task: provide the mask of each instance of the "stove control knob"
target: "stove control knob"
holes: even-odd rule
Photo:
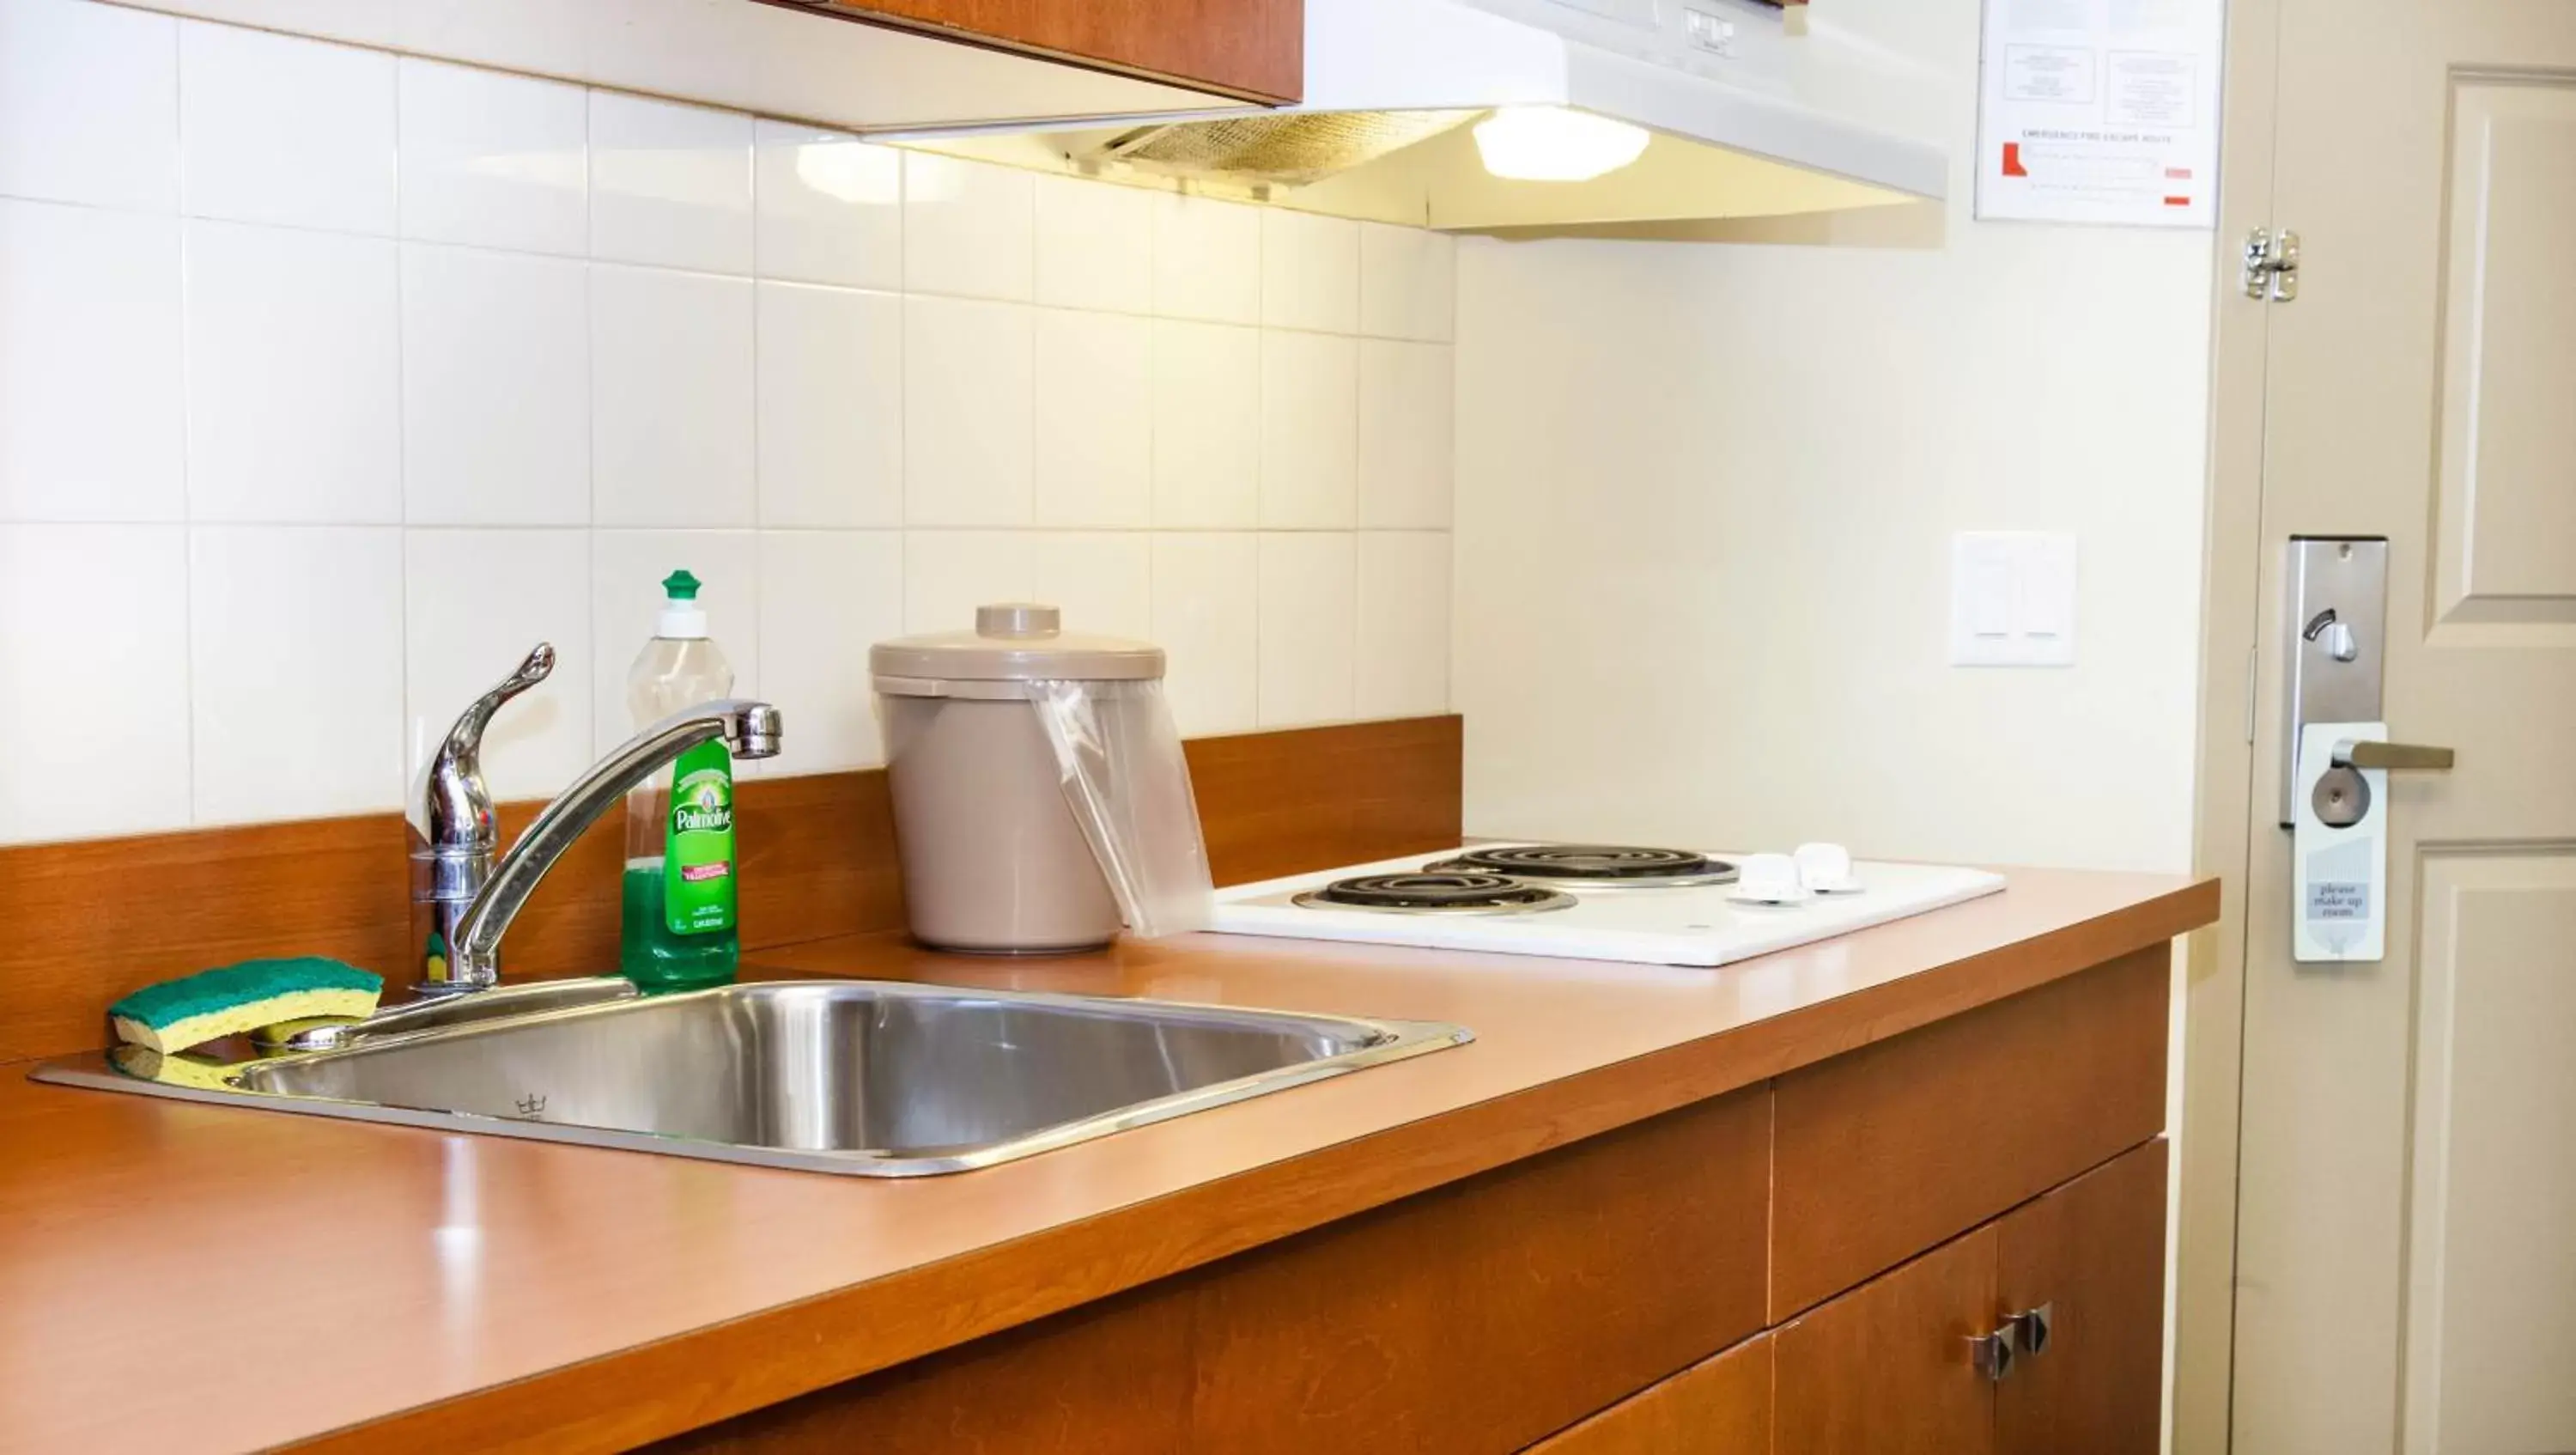
[[[1794,903],[1806,897],[1797,867],[1791,856],[1775,853],[1755,853],[1741,860],[1735,896],[1739,900],[1768,904]]]
[[[1838,843],[1812,842],[1798,846],[1793,855],[1801,885],[1810,892],[1823,893],[1847,892],[1858,887],[1852,871],[1852,862],[1848,851]]]

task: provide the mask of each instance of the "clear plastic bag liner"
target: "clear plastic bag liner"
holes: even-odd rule
[[[1150,938],[1205,928],[1212,915],[1213,885],[1182,744],[1158,679],[1133,680],[1042,680],[1027,683],[1029,698],[1054,752],[1066,801],[1096,857],[1126,925],[1135,936]]]

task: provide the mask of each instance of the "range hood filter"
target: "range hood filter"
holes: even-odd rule
[[[1240,181],[1285,186],[1304,185],[1365,164],[1467,122],[1483,113],[1473,110],[1270,113],[1212,120],[1142,126],[1116,134],[1079,160],[1120,162],[1166,175],[1191,179],[1219,176]]]

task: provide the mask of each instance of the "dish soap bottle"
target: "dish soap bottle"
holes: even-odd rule
[[[731,758],[723,741],[715,740],[695,746],[628,795],[626,849],[622,897],[621,972],[646,992],[693,989],[726,983],[734,976],[738,957],[737,894]],[[666,595],[657,630],[629,670],[626,701],[639,731],[686,707],[731,695],[734,671],[708,635],[707,614],[697,598],[701,582],[683,569],[663,580]]]

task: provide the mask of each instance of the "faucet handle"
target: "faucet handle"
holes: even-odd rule
[[[470,705],[458,716],[422,773],[422,781],[411,805],[412,827],[427,847],[493,849],[498,837],[491,798],[478,761],[482,737],[492,717],[502,705],[548,678],[557,659],[551,643],[539,642],[515,670]]]
[[[555,664],[557,654],[549,642],[539,642],[516,669],[465,710],[450,729],[444,751],[456,751],[469,758],[479,751],[481,737],[490,719],[501,705],[547,679]]]

